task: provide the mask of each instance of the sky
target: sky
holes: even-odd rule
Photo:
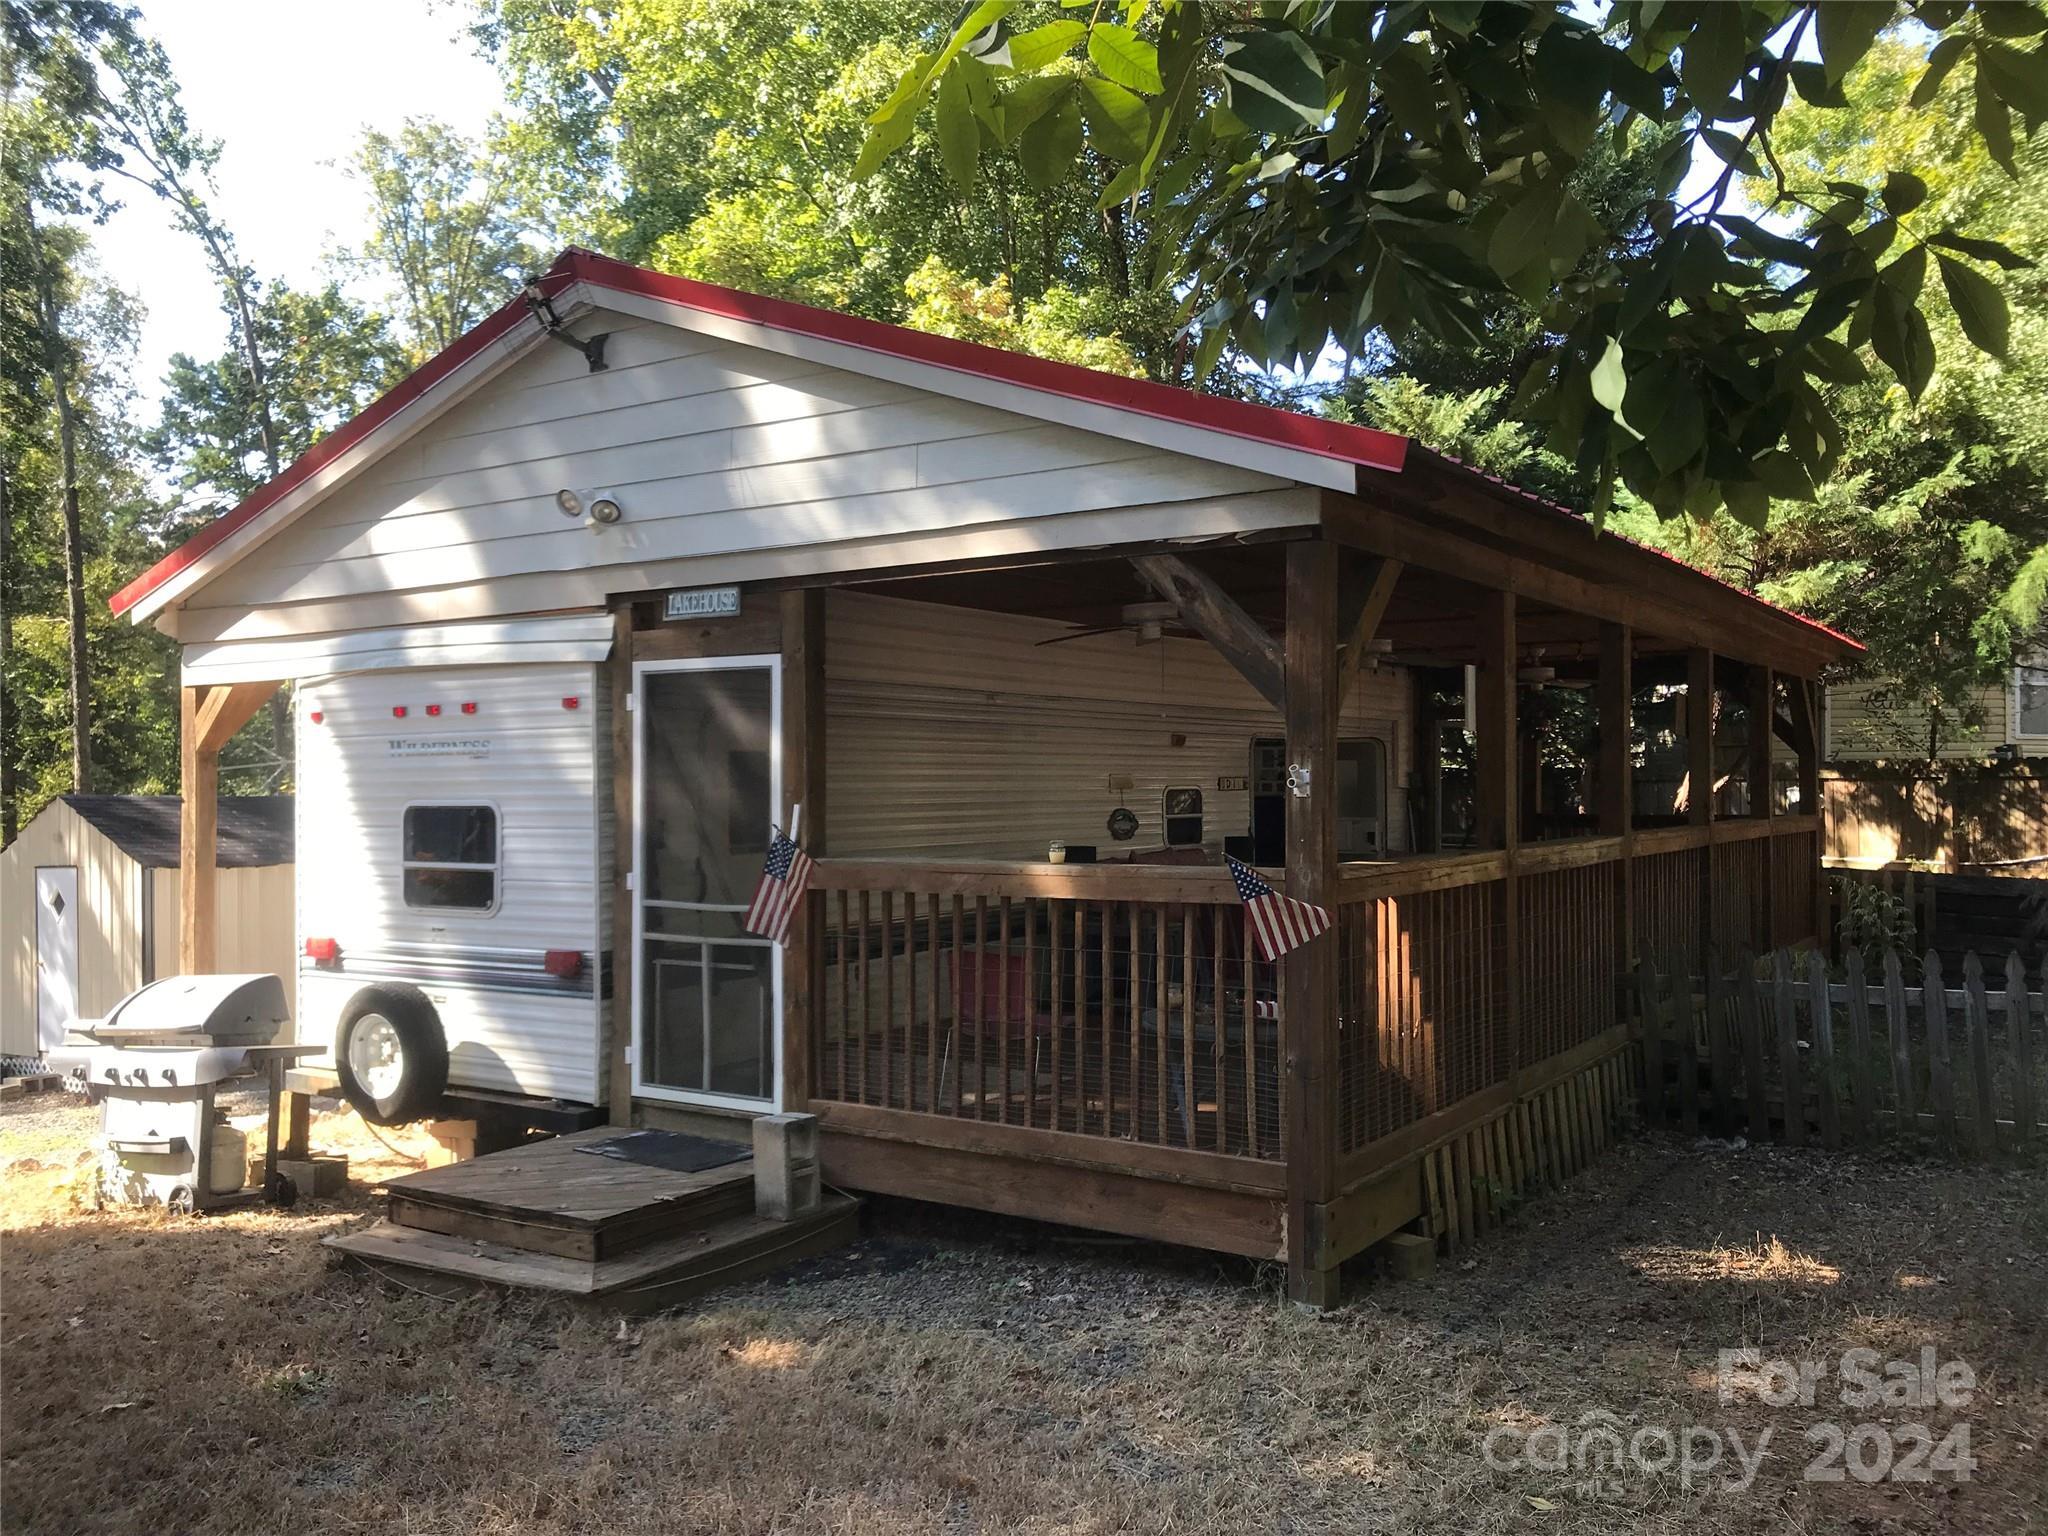
[[[196,130],[223,142],[214,208],[259,276],[305,286],[321,276],[328,251],[362,240],[367,199],[341,171],[365,126],[393,133],[408,114],[435,116],[474,138],[504,99],[494,70],[477,53],[463,29],[469,8],[432,0],[350,0],[340,7],[290,0],[141,0],[144,27],[164,44]],[[134,381],[144,400],[153,400],[173,352],[215,357],[228,347],[227,324],[198,240],[180,231],[140,188],[123,186],[123,206],[92,238],[105,274],[146,306]]]

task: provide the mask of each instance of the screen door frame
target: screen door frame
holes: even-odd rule
[[[633,813],[632,994],[629,1047],[632,1064],[632,1093],[637,1098],[763,1114],[780,1112],[784,1101],[784,946],[761,938],[718,939],[720,945],[767,948],[771,953],[773,1094],[768,1100],[645,1082],[642,1046],[648,976],[644,886],[646,818],[646,740],[650,717],[647,701],[647,678],[657,673],[766,670],[770,686],[768,803],[779,812],[782,806],[783,658],[779,653],[757,654],[637,662],[633,663],[632,732]]]

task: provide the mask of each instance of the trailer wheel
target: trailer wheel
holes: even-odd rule
[[[446,1092],[449,1064],[445,1034],[433,1004],[416,988],[383,984],[358,991],[343,1011],[337,1034],[335,1057],[343,1096],[366,1121],[381,1125],[405,1124],[428,1116]]]

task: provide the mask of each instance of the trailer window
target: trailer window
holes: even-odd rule
[[[407,907],[487,911],[495,906],[498,869],[498,818],[496,808],[486,805],[414,805],[403,812],[403,895]]]

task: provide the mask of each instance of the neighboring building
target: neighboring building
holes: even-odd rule
[[[2048,758],[2048,647],[2021,653],[2004,682],[1986,686],[1977,697],[1981,723],[1967,734],[1951,733],[1936,752],[1937,761],[1952,763]],[[1924,710],[1889,708],[1881,702],[1883,680],[1863,680],[1829,686],[1826,698],[1826,758],[1835,763],[1874,761],[1923,762],[1927,759],[1927,718]]]
[[[1925,711],[1891,709],[1880,702],[1881,680],[1838,684],[1827,689],[1824,717],[1827,764],[1822,787],[1827,820],[1826,855],[1831,862],[1871,867],[1907,862],[1943,869],[2038,875],[2048,864],[2048,648],[2022,652],[2002,685],[1987,686],[1978,698],[1981,722],[1973,732],[1943,741],[1931,761],[1928,756]]]
[[[159,976],[175,973],[178,950],[180,798],[173,796],[64,795],[47,803],[0,854],[0,940],[5,946],[0,975],[0,1056],[35,1057],[60,1041],[71,1019],[98,1017],[123,996]],[[220,970],[277,972],[291,984],[297,970],[293,950],[293,810],[290,796],[220,799],[217,843]]]

